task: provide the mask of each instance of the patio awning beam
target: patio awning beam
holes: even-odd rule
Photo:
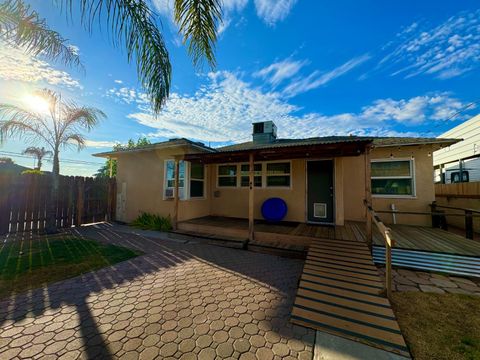
[[[222,163],[249,162],[250,154],[254,155],[256,161],[267,161],[306,158],[326,158],[352,156],[357,156],[363,154],[369,141],[361,142],[356,142],[301,146],[291,146],[257,149],[252,149],[233,151],[207,153],[185,154],[185,161],[198,162],[207,164]]]

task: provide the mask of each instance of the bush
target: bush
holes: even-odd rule
[[[26,170],[22,171],[21,175],[27,174],[31,174],[44,175],[44,173],[40,170],[36,169],[32,169],[30,170]]]
[[[172,229],[170,217],[163,217],[158,215],[146,213],[144,212],[131,223],[131,225],[145,230],[149,230],[168,231]]]

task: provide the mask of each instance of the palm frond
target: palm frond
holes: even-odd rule
[[[62,37],[59,33],[49,28],[45,20],[39,16],[37,12],[33,10],[22,0],[8,0],[0,4],[0,38],[21,47],[27,52],[36,56],[41,54],[52,60],[59,61],[68,66],[73,66],[83,68],[78,54],[74,47],[68,44],[68,41]]]
[[[215,45],[217,38],[217,25],[221,20],[221,5],[219,0],[175,0],[175,20],[178,24],[180,28],[180,33],[183,34],[183,41],[188,44],[188,49],[189,53],[192,58],[195,65],[199,65],[204,57],[211,67],[215,67]]]
[[[5,104],[0,104],[0,143],[4,142],[6,138],[10,138],[15,137],[21,139],[26,139],[32,141],[40,140],[44,141],[51,146],[53,146],[54,140],[50,135],[43,119],[39,115],[13,105]]]
[[[85,147],[85,139],[81,134],[75,133],[68,133],[63,136],[61,140],[64,147],[67,147],[71,145],[77,147],[78,151],[79,151]]]
[[[56,0],[62,3],[71,15],[74,6],[78,6],[81,11],[81,22],[87,29],[91,31],[95,23],[106,21],[108,27],[111,31],[111,38],[115,46],[122,45],[126,47],[128,62],[135,61],[139,79],[148,94],[152,104],[152,111],[158,113],[168,97],[171,80],[171,66],[168,51],[148,1],[142,0]]]
[[[36,158],[41,160],[44,157],[48,155],[52,155],[52,151],[47,150],[43,147],[38,147],[32,146],[27,148],[22,152],[22,154],[27,155],[31,155],[36,157]]]

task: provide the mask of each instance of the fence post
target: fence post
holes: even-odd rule
[[[0,177],[0,190],[1,188],[0,195],[0,234],[9,233],[10,215],[10,201],[9,201],[11,190],[10,188],[12,180],[11,176],[6,176]]]
[[[466,238],[474,240],[473,221],[473,214],[471,210],[465,210],[465,226]]]
[[[389,230],[385,231],[385,262],[386,270],[385,277],[386,293],[388,298],[391,299],[392,291],[392,245],[393,245]]]
[[[84,179],[83,177],[79,177],[78,179],[77,177],[77,192],[76,207],[77,211],[76,226],[80,226],[83,222],[84,200],[84,196],[85,186]]]

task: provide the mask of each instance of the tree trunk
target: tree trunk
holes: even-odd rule
[[[56,224],[56,218],[57,206],[59,183],[59,151],[57,147],[54,152],[53,160],[53,164],[51,176],[51,183],[52,183],[50,200],[48,204],[46,218],[46,232],[50,234],[58,232]]]

